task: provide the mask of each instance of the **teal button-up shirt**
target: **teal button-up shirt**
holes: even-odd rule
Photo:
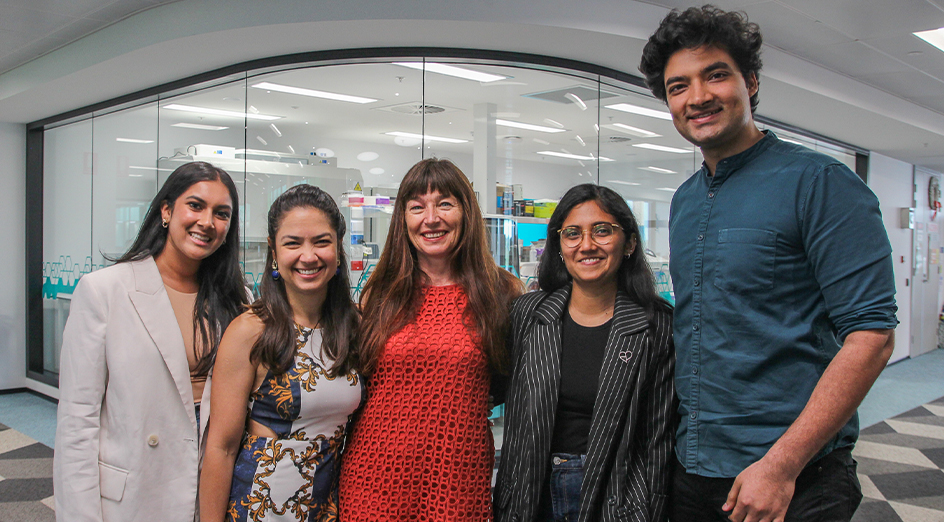
[[[800,414],[822,374],[850,332],[871,329],[893,329],[897,324],[891,249],[875,195],[853,172],[833,158],[781,140],[770,132],[749,150],[720,161],[713,177],[704,166],[676,190],[670,211],[670,269],[675,291],[674,337],[677,351],[676,383],[681,421],[677,434],[676,455],[688,472],[711,477],[733,477],[762,457]],[[854,416],[817,456],[854,443],[858,435],[858,416]]]

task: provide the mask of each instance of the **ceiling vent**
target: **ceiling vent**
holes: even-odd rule
[[[459,109],[422,103],[418,102],[410,102],[384,107],[378,107],[377,110],[413,115],[426,115],[457,111],[461,109]]]
[[[578,97],[585,102],[621,96],[619,94],[601,89],[592,88],[581,85],[577,85],[571,87],[548,91],[526,94],[521,96],[564,104],[570,104],[574,103],[571,99],[566,96],[568,93]]]

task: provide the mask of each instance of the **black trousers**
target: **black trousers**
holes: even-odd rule
[[[806,466],[797,479],[794,494],[785,518],[786,522],[849,522],[862,500],[861,488],[856,475],[856,463],[849,448],[841,448],[834,451]],[[684,467],[676,460],[674,476],[672,500],[670,504],[670,520],[674,522],[726,522],[730,513],[721,511],[735,478],[710,478],[686,473]]]

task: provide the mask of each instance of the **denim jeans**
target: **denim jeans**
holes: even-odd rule
[[[785,517],[785,522],[850,522],[862,498],[860,485],[856,475],[856,463],[849,448],[838,449],[807,465],[796,480],[794,494]],[[735,478],[713,478],[687,474],[681,464],[676,460],[670,517],[673,522],[726,522],[728,514],[721,510]]]
[[[580,495],[586,456],[560,453],[551,454],[551,461],[548,484],[542,495],[541,503],[539,507],[537,520],[543,522],[572,522],[577,520],[580,509]]]

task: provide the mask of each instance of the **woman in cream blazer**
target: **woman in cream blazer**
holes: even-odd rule
[[[57,521],[129,522],[151,520],[187,521],[196,520],[199,440],[192,381],[209,369],[223,329],[240,312],[246,298],[238,263],[238,204],[236,188],[227,173],[206,163],[190,163],[175,170],[155,197],[132,247],[115,265],[83,276],[75,291],[63,337],[54,473]],[[196,368],[189,360],[178,316],[172,306],[168,289],[196,296],[193,314]]]

